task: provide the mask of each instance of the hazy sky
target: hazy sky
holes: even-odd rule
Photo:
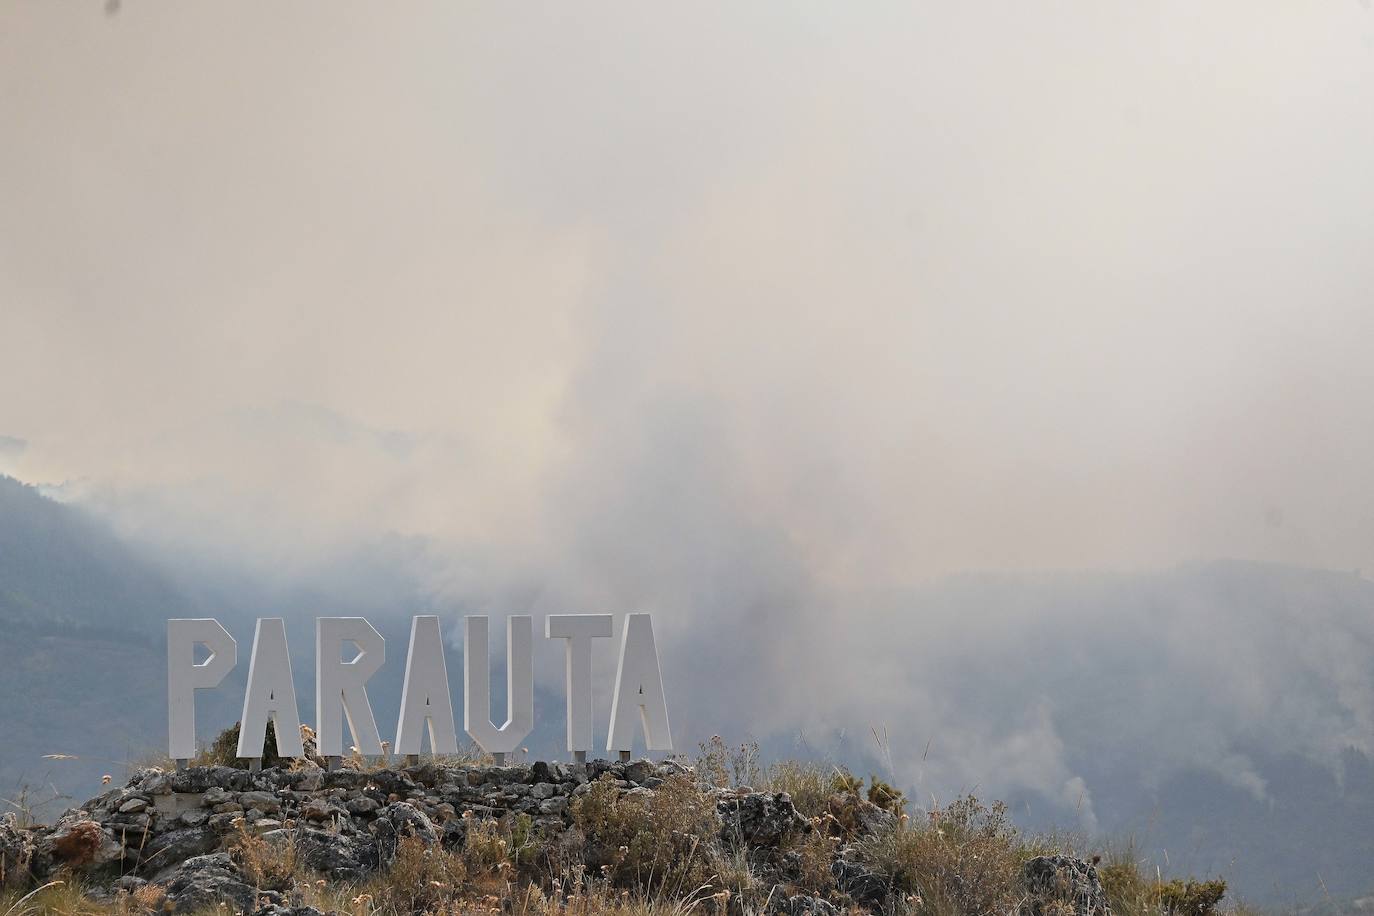
[[[143,507],[218,518],[216,536],[280,548],[377,528],[560,554],[558,519],[633,485],[727,501],[745,522],[779,531],[827,580],[902,583],[957,569],[1141,567],[1212,555],[1269,558],[1346,568],[1370,565],[1374,500],[1360,473],[1374,462],[1374,311],[1374,14],[1362,4],[727,4],[512,7],[447,4],[167,4],[129,0],[112,16],[98,3],[14,2],[0,11],[0,431],[3,468],[29,481],[71,481]]]

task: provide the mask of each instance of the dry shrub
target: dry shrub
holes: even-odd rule
[[[838,839],[828,835],[821,829],[815,829],[794,837],[786,849],[796,855],[797,867],[796,883],[799,890],[809,895],[825,897],[835,890],[835,882],[831,867]],[[812,823],[819,824],[822,819],[816,818]]]
[[[153,885],[146,885],[131,894],[122,892],[109,899],[97,899],[89,895],[86,888],[70,874],[64,874],[26,893],[14,891],[0,895],[0,913],[4,916],[109,916],[146,916],[163,911],[163,890]]]
[[[1098,873],[1112,911],[1117,916],[1140,916],[1158,912],[1158,898],[1154,891],[1158,881],[1142,873],[1141,863],[1134,855],[1134,846],[1126,850],[1112,854],[1107,862],[1098,867]]]
[[[136,912],[140,910],[155,911],[161,909],[165,895],[164,889],[157,885],[149,883],[138,888],[129,895],[130,901]]]
[[[298,871],[299,858],[297,845],[294,833],[287,835],[284,841],[271,842],[249,831],[244,821],[240,819],[236,823],[237,831],[231,838],[231,855],[248,883],[261,890],[285,890],[290,888]]]
[[[863,841],[860,854],[873,872],[887,876],[916,912],[957,916],[1012,911],[1021,895],[1021,869],[1027,855],[1002,803],[986,807],[971,795],[931,812],[928,823],[916,828],[901,826]]]
[[[713,839],[718,835],[720,824],[712,798],[686,776],[671,776],[654,793],[622,793],[609,775],[594,783],[588,792],[574,801],[571,817],[587,838],[587,862],[614,883],[648,892],[662,892],[680,896],[694,892],[711,881],[717,863],[710,862]]]
[[[758,787],[764,777],[759,762],[759,748],[757,742],[744,742],[736,749],[728,748],[721,736],[714,736],[708,741],[699,744],[700,753],[694,769],[704,786],[720,788],[745,786]]]
[[[472,818],[467,812],[463,815],[471,821],[466,833],[463,856],[469,870],[475,875],[485,875],[505,872],[512,867],[510,841],[497,820]]]
[[[771,765],[768,769],[762,788],[768,791],[788,793],[799,811],[809,819],[825,814],[831,797],[836,794],[851,791],[854,778],[845,768],[830,764],[806,761],[783,761]]]
[[[370,888],[378,905],[389,906],[399,913],[428,912],[447,905],[460,897],[467,874],[467,868],[461,856],[412,836],[405,836],[398,842],[393,864]]]

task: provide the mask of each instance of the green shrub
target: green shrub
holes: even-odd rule
[[[1110,853],[1107,862],[1098,867],[1099,876],[1114,916],[1210,916],[1225,894],[1226,886],[1224,880],[1199,881],[1193,878],[1162,880],[1157,873],[1146,869],[1136,851],[1135,842],[1131,841],[1125,848]]]
[[[1159,886],[1159,897],[1162,908],[1172,916],[1207,916],[1212,913],[1226,892],[1226,883],[1220,879],[1200,882],[1190,878],[1185,881],[1176,879]]]
[[[855,776],[845,769],[837,768],[832,780],[832,788],[835,793],[859,795],[863,788],[863,778]]]
[[[870,802],[900,818],[904,813],[906,798],[903,792],[876,776],[870,776],[870,786],[866,797]]]
[[[248,767],[248,760],[237,756],[237,748],[240,737],[241,726],[238,721],[216,736],[209,748],[202,751],[192,762],[197,765],[244,768]],[[274,720],[268,719],[262,761],[262,766],[266,768],[289,764],[290,761],[279,756],[276,738]]]

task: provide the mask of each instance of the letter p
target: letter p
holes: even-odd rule
[[[196,754],[195,689],[216,687],[236,665],[237,651],[236,640],[214,619],[170,619],[168,623],[168,667],[169,755],[176,760],[188,759]],[[203,663],[195,663],[195,648],[197,644],[205,645],[211,654]]]

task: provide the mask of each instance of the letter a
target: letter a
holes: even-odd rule
[[[396,733],[396,754],[417,755],[421,752],[424,727],[428,727],[431,751],[435,754],[456,754],[458,750],[454,716],[438,616],[417,616],[413,618],[399,718]]]
[[[660,668],[650,615],[646,613],[627,614],[622,637],[607,746],[607,751],[629,751],[633,748],[635,711],[639,712],[648,750],[672,750],[672,744]]]
[[[304,756],[297,703],[283,620],[279,618],[257,619],[236,754],[241,758],[258,758],[263,756],[268,718],[274,722],[277,752],[283,758],[296,758]]]

